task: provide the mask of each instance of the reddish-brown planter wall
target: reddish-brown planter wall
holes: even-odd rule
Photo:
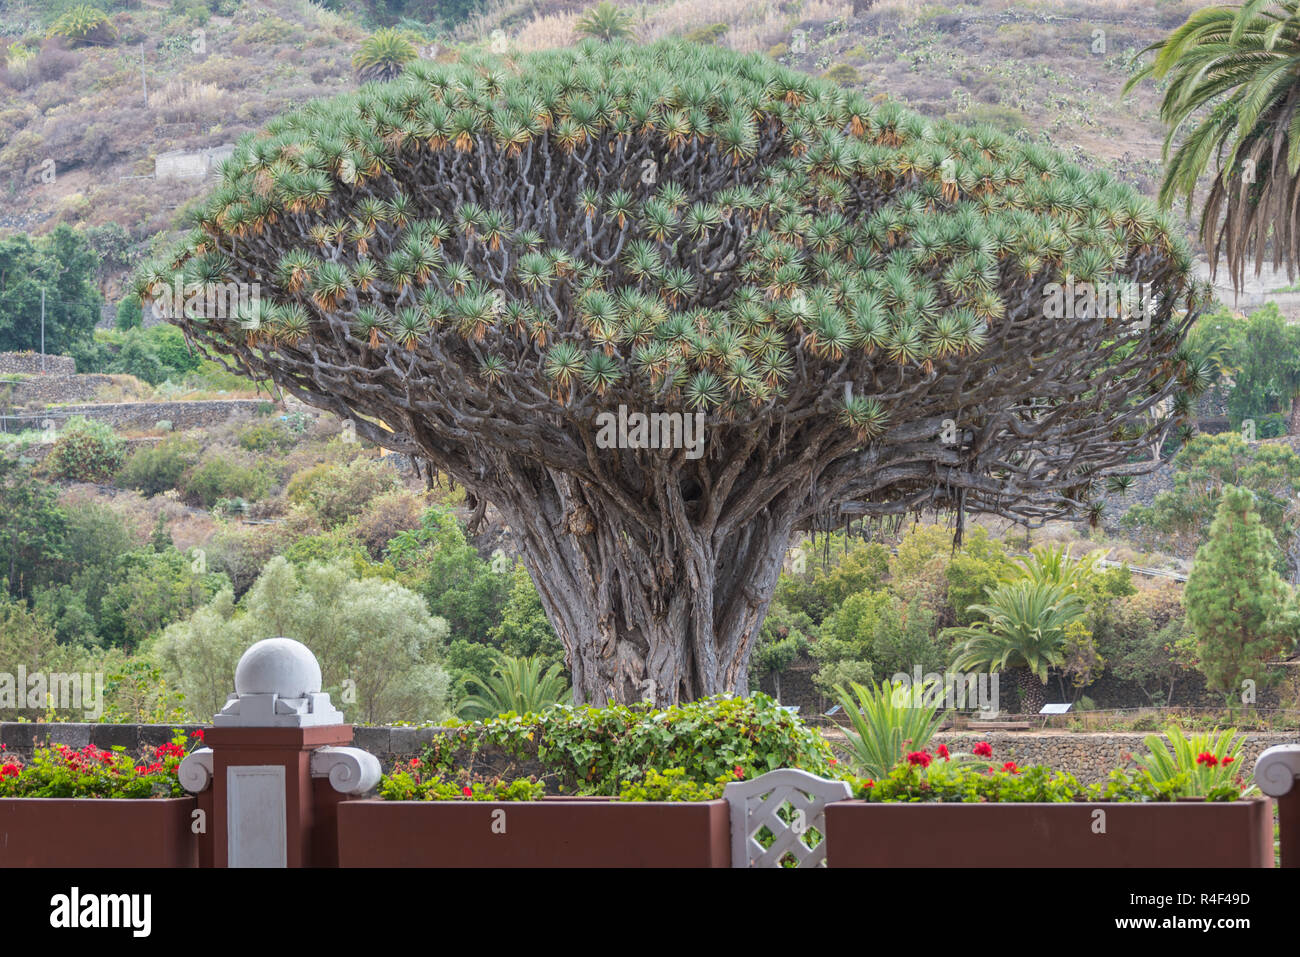
[[[651,803],[592,800],[549,799],[537,802],[395,802],[379,800],[346,801],[338,806],[339,867],[728,867],[730,862],[729,807],[723,800],[687,803]],[[494,811],[504,811],[505,834],[493,832]]]
[[[191,833],[192,813],[198,805],[193,797],[166,799],[102,799],[0,798],[0,867],[66,867],[73,868],[122,867],[197,867],[197,838]]]
[[[1173,868],[1273,867],[1272,800],[1261,799],[1236,802],[997,804],[932,803],[882,804],[846,800],[826,807],[827,864],[832,867],[1161,867]],[[1105,811],[1105,833],[1095,833],[1095,810]]]

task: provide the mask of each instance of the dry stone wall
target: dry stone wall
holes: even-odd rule
[[[33,375],[42,373],[42,355],[34,352],[0,352],[0,374],[7,375],[17,374],[26,375]],[[46,354],[44,358],[44,370],[47,375],[72,375],[76,373],[75,360],[69,356]]]

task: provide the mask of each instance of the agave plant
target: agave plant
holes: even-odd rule
[[[1244,738],[1238,735],[1235,728],[1195,734],[1189,738],[1177,725],[1171,724],[1164,729],[1164,737],[1154,733],[1143,738],[1147,753],[1135,758],[1137,765],[1159,785],[1178,796],[1235,796],[1249,791],[1253,786],[1253,774],[1242,764],[1241,755]]]
[[[418,58],[418,51],[406,32],[395,28],[382,28],[364,40],[351,60],[361,82],[392,80],[402,73],[407,63]]]
[[[853,728],[845,730],[849,759],[856,774],[874,779],[884,777],[907,753],[925,749],[945,717],[945,713],[940,713],[936,704],[924,705],[924,696],[912,693],[919,689],[886,682],[866,687],[850,681],[851,692],[840,686],[834,687],[837,698]]]
[[[512,711],[518,714],[541,711],[552,705],[562,703],[572,696],[562,673],[561,665],[555,662],[543,671],[544,661],[539,656],[521,657],[501,656],[491,677],[484,681],[471,678],[469,684],[478,688],[478,693],[468,696],[458,704],[457,713],[465,719],[486,719]]]

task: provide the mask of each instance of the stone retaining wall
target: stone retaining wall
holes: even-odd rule
[[[229,399],[162,402],[136,402],[69,405],[46,409],[37,413],[5,416],[6,430],[39,429],[44,420],[52,419],[59,428],[68,418],[77,415],[107,423],[115,428],[153,428],[158,421],[169,421],[175,430],[216,425],[236,416],[250,416],[270,400],[258,399]]]
[[[34,402],[43,405],[62,402],[95,400],[101,388],[114,384],[114,376],[105,374],[51,375],[35,376],[13,383],[8,393],[6,404],[15,409]]]
[[[29,352],[0,352],[0,374],[40,374],[42,370],[42,358],[39,353]],[[75,361],[71,356],[45,354],[44,358],[45,372],[51,375],[71,375],[76,373]]]

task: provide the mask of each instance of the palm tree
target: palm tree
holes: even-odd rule
[[[577,22],[575,29],[579,36],[594,38],[606,42],[630,38],[634,35],[631,28],[632,18],[630,13],[619,8],[607,0],[603,0],[597,6],[588,9]]]
[[[969,606],[971,610],[985,619],[967,627],[948,630],[948,635],[958,641],[953,666],[955,670],[994,671],[1009,670],[1016,680],[1020,693],[1022,710],[1037,714],[1045,702],[1043,687],[1047,681],[1048,669],[1063,664],[1067,627],[1083,617],[1084,604],[1073,587],[1048,581],[1036,582],[1026,577],[1013,582],[1004,582],[989,591],[988,603]]]
[[[555,662],[543,672],[543,661],[540,656],[516,657],[502,656],[489,679],[482,681],[471,679],[469,683],[478,687],[481,691],[464,699],[456,708],[461,717],[472,719],[491,718],[510,711],[520,714],[540,711],[549,706],[563,702],[571,697],[571,692],[561,672],[561,665]]]
[[[1070,547],[1054,546],[1032,548],[1029,556],[1016,560],[1017,569],[1003,580],[1011,582],[1024,579],[1036,584],[1056,584],[1071,592],[1075,591],[1095,573],[1103,552],[1097,549],[1077,560],[1071,560]]]
[[[394,28],[382,28],[364,40],[353,58],[353,66],[362,82],[393,80],[402,73],[406,64],[418,57],[418,51],[405,32]]]
[[[1242,286],[1246,261],[1254,256],[1257,274],[1271,245],[1274,268],[1284,263],[1293,280],[1300,257],[1300,0],[1249,0],[1240,6],[1217,6],[1200,9],[1165,39],[1147,48],[1157,56],[1126,83],[1125,93],[1146,77],[1169,81],[1160,112],[1169,129],[1164,145],[1166,173],[1158,198],[1166,208],[1178,195],[1186,195],[1189,210],[1197,182],[1215,158],[1217,166],[1200,222],[1200,233],[1215,271],[1220,257],[1225,256],[1235,290]],[[1169,159],[1172,141],[1197,113],[1197,124]]]

